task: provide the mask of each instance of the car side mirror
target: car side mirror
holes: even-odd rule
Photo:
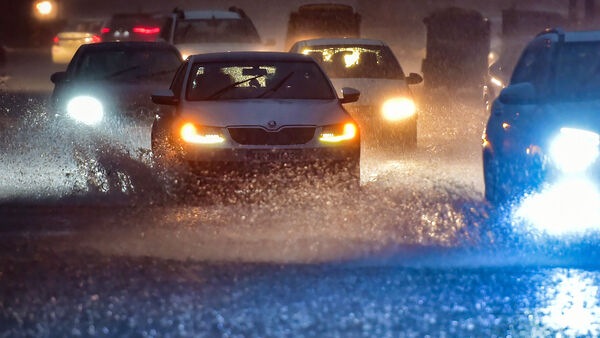
[[[509,104],[523,104],[530,103],[534,102],[537,98],[537,93],[535,88],[532,83],[528,82],[524,82],[522,83],[512,84],[505,88],[500,92],[499,99],[502,103]]]
[[[405,78],[407,84],[412,85],[421,83],[423,80],[422,76],[416,73],[410,73],[408,77]]]
[[[354,88],[347,87],[343,87],[341,90],[342,94],[342,98],[340,99],[340,103],[344,104],[345,103],[357,102],[360,96],[360,91]]]
[[[62,72],[56,72],[52,74],[50,78],[51,82],[55,84],[63,82],[66,78],[67,77],[67,73],[64,71],[60,71]]]
[[[178,104],[179,103],[179,99],[178,98],[174,96],[173,92],[170,90],[164,90],[166,91],[162,91],[152,94],[151,97],[153,103],[161,105],[169,105],[173,106]]]

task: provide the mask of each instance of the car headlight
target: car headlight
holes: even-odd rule
[[[89,96],[77,96],[69,101],[66,108],[68,116],[79,122],[83,123],[87,125],[94,125],[102,121],[104,114],[104,109],[102,103],[97,99],[93,97]]]
[[[599,153],[600,138],[597,133],[585,130],[570,128],[561,128],[559,135],[557,135],[550,145],[550,157],[560,170],[571,173],[584,171],[597,160]]]
[[[198,126],[190,122],[181,125],[180,133],[182,140],[188,143],[197,144],[217,144],[222,143],[226,140],[222,135],[219,128],[211,127]]]
[[[382,114],[385,119],[389,121],[397,121],[409,118],[413,116],[416,112],[416,107],[413,100],[409,98],[392,98],[385,101],[381,109]]]
[[[324,126],[320,135],[319,140],[323,142],[332,143],[336,143],[340,142],[354,139],[358,134],[358,128],[353,122],[348,122],[348,123]]]

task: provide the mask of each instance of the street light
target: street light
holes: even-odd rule
[[[33,4],[33,14],[36,19],[41,20],[53,20],[57,18],[57,5],[56,1],[52,0],[36,0]]]

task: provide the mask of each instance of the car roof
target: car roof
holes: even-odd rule
[[[119,41],[117,42],[101,42],[81,45],[80,48],[82,50],[111,50],[134,49],[162,49],[177,50],[175,47],[168,43],[164,42],[130,41]]]
[[[553,29],[547,29],[538,34],[537,39],[550,39],[553,41],[559,41],[562,35],[565,42],[587,42],[600,41],[600,30],[586,31],[564,31],[559,28]]]
[[[297,41],[296,44],[306,46],[336,45],[375,45],[384,46],[386,45],[383,41],[375,39],[359,38],[318,38],[314,39],[310,39]]]
[[[218,19],[240,19],[243,17],[238,13],[233,11],[221,10],[184,10],[183,13],[184,19],[213,19],[211,18]]]
[[[229,52],[209,53],[193,55],[189,57],[191,62],[217,62],[222,61],[226,62],[255,60],[258,61],[271,61],[304,62],[315,62],[312,57],[300,54],[283,52],[248,51],[244,51],[240,52]]]

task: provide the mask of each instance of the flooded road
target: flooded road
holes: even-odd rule
[[[252,184],[233,190],[215,188],[182,196],[173,192],[173,183],[153,166],[149,146],[149,125],[114,125],[99,131],[66,124],[47,110],[47,91],[14,90],[10,87],[2,93],[0,148],[0,336],[208,336],[375,336],[379,337],[462,336],[596,336],[600,334],[599,253],[597,234],[557,238],[537,233],[510,218],[509,211],[492,209],[483,199],[480,141],[485,118],[476,96],[439,94],[432,99],[421,98],[417,150],[406,152],[365,144],[361,158],[361,191],[336,190],[316,185],[286,186],[285,181],[271,180],[269,185]]]

